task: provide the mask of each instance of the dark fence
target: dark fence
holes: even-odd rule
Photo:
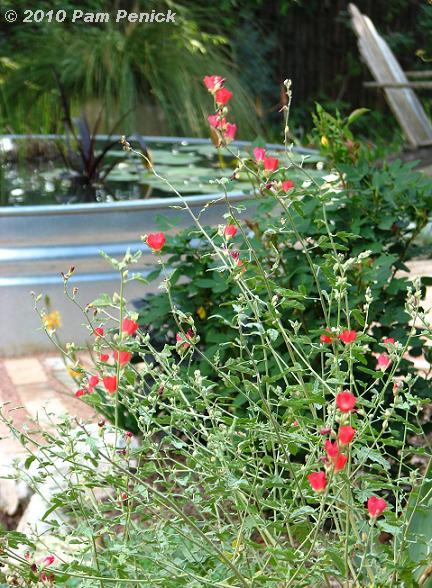
[[[276,35],[277,45],[273,50],[274,68],[278,81],[290,76],[294,83],[294,106],[324,97],[330,100],[346,102],[353,107],[364,105],[376,108],[384,107],[384,100],[378,91],[364,88],[362,82],[372,79],[365,66],[361,63],[354,34],[350,27],[348,8],[349,0],[305,0],[297,3],[269,0],[259,10],[259,19],[269,33]],[[424,65],[416,55],[417,49],[431,47],[432,5],[426,0],[356,0],[356,6],[371,18],[378,30],[390,44],[403,68],[416,69]]]

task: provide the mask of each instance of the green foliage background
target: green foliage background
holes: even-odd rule
[[[280,140],[279,128],[280,88],[284,78],[294,79],[294,100],[292,114],[292,131],[305,143],[311,126],[310,112],[317,98],[326,108],[347,111],[365,105],[375,110],[373,125],[366,124],[361,130],[373,139],[386,141],[401,136],[380,92],[364,89],[362,83],[371,76],[360,60],[354,34],[350,29],[347,0],[324,2],[320,0],[223,0],[210,4],[201,0],[182,1],[152,0],[148,2],[116,1],[56,2],[39,2],[33,9],[50,10],[116,11],[119,7],[131,11],[149,11],[154,8],[175,10],[179,16],[177,25],[147,26],[132,24],[43,23],[30,25],[18,21],[12,25],[0,20],[0,124],[3,131],[57,131],[61,126],[58,92],[52,73],[55,67],[77,111],[89,103],[103,105],[107,126],[121,113],[131,111],[125,130],[130,131],[146,124],[139,116],[148,116],[132,109],[143,103],[159,109],[163,116],[161,126],[165,132],[201,135],[208,133],[206,120],[208,105],[205,92],[198,81],[206,73],[220,73],[228,78],[230,87],[237,95],[233,111],[241,137],[252,138],[264,131],[268,139]],[[418,69],[429,67],[427,61],[432,54],[432,5],[425,0],[398,0],[389,4],[358,0],[357,5],[370,18],[391,46],[404,69]],[[7,0],[3,4],[4,9],[13,8],[20,13],[30,6],[23,0],[13,3]],[[430,107],[428,95],[421,95],[426,107]]]

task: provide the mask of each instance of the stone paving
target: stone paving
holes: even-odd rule
[[[66,413],[88,420],[95,420],[95,415],[92,409],[73,396],[77,386],[67,372],[63,363],[57,355],[44,355],[0,360],[0,404],[8,403],[3,409],[3,415],[11,418],[15,426],[21,431],[26,426],[34,439],[39,439],[39,427],[30,421],[37,419],[41,427],[48,429]],[[17,439],[12,438],[6,425],[0,421],[0,477],[9,471],[12,461],[23,452],[23,448]],[[15,487],[13,483],[8,483],[0,480],[0,508],[9,514],[13,514],[18,505],[18,499],[15,495]]]

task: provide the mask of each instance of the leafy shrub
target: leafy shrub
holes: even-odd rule
[[[408,444],[412,432],[421,436],[422,400],[415,394],[416,375],[400,373],[404,355],[421,338],[415,327],[405,328],[403,337],[380,339],[389,322],[380,299],[387,251],[364,252],[349,230],[336,227],[336,219],[349,197],[341,175],[295,187],[287,179],[292,161],[287,150],[285,167],[259,147],[252,158],[238,161],[255,175],[263,201],[261,211],[275,199],[280,212],[269,216],[262,234],[258,224],[247,225],[228,201],[227,222],[216,230],[205,228],[190,210],[199,235],[197,250],[208,260],[207,277],[223,292],[222,281],[230,286],[221,308],[210,310],[225,339],[213,342],[194,314],[182,311],[174,302],[175,273],[164,278],[173,320],[174,340],[157,347],[126,306],[123,288],[140,253],[110,261],[120,274],[120,294],[104,296],[83,310],[94,342],[95,370],[72,363],[80,383],[79,396],[106,413],[111,410],[114,426],[100,423],[99,432],[69,418],[40,442],[9,425],[31,452],[19,474],[37,488],[52,487],[44,520],[50,527],[42,539],[18,533],[4,534],[0,560],[8,564],[7,574],[15,584],[34,585],[38,580],[71,586],[145,585],[170,587],[273,587],[351,585],[356,586],[427,586],[431,527],[419,523],[430,521],[430,474],[426,449]],[[432,338],[432,331],[422,310],[419,281],[407,286],[405,318],[422,325],[421,337]],[[163,232],[143,237],[162,265],[169,245]],[[136,445],[119,427],[123,406],[135,418],[139,432]],[[215,95],[218,118],[227,115],[227,107]],[[63,350],[67,361],[75,362],[73,346]],[[243,398],[241,414],[233,409],[233,398]],[[188,253],[189,278],[194,279],[192,253]],[[47,543],[48,535],[57,539],[55,554]],[[16,550],[22,543],[29,552],[24,558]],[[142,362],[131,364],[132,353]],[[76,290],[69,295],[78,304]],[[374,348],[381,354],[373,359]]]
[[[377,342],[371,344],[371,350],[377,354],[382,352],[381,340],[389,336],[406,343],[411,329],[405,307],[406,289],[410,279],[401,271],[410,272],[405,263],[420,253],[415,240],[428,221],[432,204],[432,186],[428,178],[412,170],[413,163],[394,162],[377,167],[369,162],[363,146],[355,140],[348,126],[362,111],[354,112],[347,120],[329,115],[319,106],[315,118],[317,135],[326,140],[322,142],[323,154],[332,165],[328,171],[329,190],[333,190],[324,210],[321,200],[316,198],[316,186],[312,186],[312,194],[302,188],[302,198],[293,198],[289,215],[292,225],[282,232],[277,229],[281,206],[265,189],[256,210],[243,212],[246,233],[244,237],[239,233],[234,240],[235,247],[243,256],[250,244],[263,267],[272,271],[272,287],[283,289],[281,322],[287,329],[293,320],[300,322],[303,330],[312,335],[323,327],[322,309],[318,303],[319,291],[308,258],[298,245],[309,243],[320,288],[328,293],[335,284],[333,267],[329,262],[329,252],[334,246],[338,253],[352,258],[362,253],[360,262],[347,265],[345,274],[354,327],[363,329],[365,322],[363,308],[365,291],[369,287],[373,300],[368,309],[370,332]],[[228,281],[222,273],[214,271],[218,264],[212,253],[212,245],[200,238],[200,232],[193,228],[176,233],[169,240],[163,251],[168,255],[165,263],[171,270],[170,291],[148,296],[142,305],[139,322],[159,348],[165,343],[174,343],[177,326],[171,305],[192,316],[200,336],[200,346],[206,357],[211,357],[217,350],[222,360],[238,357],[242,349],[232,347],[238,335],[234,317],[236,312],[233,304],[240,294],[237,281]],[[355,379],[370,383],[377,359],[372,355],[363,359],[355,368]],[[430,359],[430,352],[421,339],[416,338],[410,342],[409,353],[414,357],[424,354]],[[419,375],[414,386],[417,394],[426,397],[430,394],[426,380]],[[414,374],[412,362],[405,357],[399,365],[397,375]],[[212,368],[197,354],[192,360],[204,374],[211,376]],[[234,396],[234,405],[238,406],[246,402],[245,396]],[[326,216],[337,243],[333,244],[326,227]],[[150,279],[158,279],[163,269],[161,265],[151,274]],[[261,296],[265,290],[265,284],[259,283],[255,286]],[[284,341],[275,341],[275,347],[282,351]],[[288,299],[286,293],[290,289],[297,292]],[[431,278],[423,278],[423,285],[431,284]],[[221,245],[223,238],[215,236]]]

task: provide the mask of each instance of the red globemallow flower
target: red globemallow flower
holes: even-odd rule
[[[314,472],[308,475],[307,478],[312,488],[317,492],[322,492],[325,490],[327,481],[325,471],[320,471],[318,472]]]
[[[89,377],[88,384],[88,388],[90,392],[94,392],[93,391],[95,387],[99,382],[99,378],[97,375],[93,375]]]
[[[94,335],[96,336],[100,336],[100,337],[104,335],[104,331],[103,327],[96,327],[94,330]]]
[[[286,192],[295,187],[295,185],[293,181],[291,180],[287,180],[282,182],[282,189],[285,193]]]
[[[253,154],[257,162],[264,161],[264,159],[266,156],[266,150],[263,148],[257,147],[253,149]]]
[[[336,399],[336,404],[338,409],[342,412],[351,412],[355,407],[357,399],[349,390],[345,390],[337,394]]]
[[[193,335],[193,333],[191,329],[190,329],[186,332],[185,337],[186,335],[186,340],[185,340],[181,332],[176,334],[176,339],[177,343],[183,343],[183,348],[186,349],[191,346],[190,345],[190,344],[187,340],[191,339]]]
[[[224,82],[224,78],[220,76],[216,75],[211,75],[213,76],[205,76],[203,79],[204,84],[209,91],[213,92],[217,89],[222,86]]]
[[[207,118],[210,125],[214,128],[218,128],[221,126],[222,122],[219,116],[220,115],[209,115]]]
[[[162,231],[157,233],[152,233],[148,235],[146,241],[149,247],[154,251],[160,251],[163,247],[165,245],[166,239],[165,235]]]
[[[237,124],[227,123],[223,132],[223,133],[225,140],[227,140],[231,141],[235,139],[235,137],[237,130]]]
[[[220,105],[226,105],[229,101],[233,95],[232,91],[231,93],[227,88],[222,87],[215,92],[215,99],[217,104]]]
[[[128,363],[132,357],[132,353],[127,351],[121,351],[119,352],[115,349],[113,354],[116,361],[119,361],[120,365],[124,365]]]
[[[349,344],[352,343],[356,340],[357,336],[357,334],[355,330],[350,330],[346,329],[339,335],[339,339],[345,344]]]
[[[236,234],[238,230],[236,226],[232,224],[228,224],[225,228],[224,231],[224,235],[228,238],[234,237]]]
[[[117,388],[117,379],[115,375],[111,376],[105,376],[103,379],[103,383],[107,391],[112,394],[116,392]]]
[[[139,327],[138,323],[131,319],[128,318],[124,318],[122,322],[122,332],[125,333],[130,336],[134,334],[137,330]]]
[[[101,362],[107,362],[109,359],[109,354],[107,353],[100,353],[100,355],[99,357]]]
[[[278,158],[273,157],[269,157],[265,156],[263,160],[264,164],[264,167],[265,171],[273,172],[277,169],[279,162]]]
[[[339,443],[342,445],[348,445],[353,439],[355,435],[356,431],[352,426],[346,425],[348,426],[343,426],[339,427],[338,436]]]
[[[45,557],[44,557],[42,562],[44,566],[51,566],[55,560],[55,556],[53,555],[49,555]]]
[[[328,335],[326,334],[322,334],[320,337],[320,342],[323,343],[332,343],[333,339],[333,335],[332,337],[331,332],[328,328],[327,330]]]
[[[395,343],[395,339],[391,337],[386,337],[388,338],[385,338],[383,342],[385,343],[383,344],[393,344]]]
[[[344,469],[345,466],[348,458],[345,454],[341,453],[339,453],[336,458],[333,459],[333,463],[335,472],[338,472]]]
[[[382,498],[374,496],[371,496],[367,502],[367,508],[370,516],[374,518],[380,516],[387,507],[386,501]]]
[[[385,370],[391,363],[391,359],[387,353],[382,353],[377,357],[377,361],[376,368],[379,369]]]
[[[324,447],[328,457],[332,459],[337,457],[339,453],[339,448],[337,442],[333,442],[329,440],[325,440]]]
[[[78,398],[79,398],[84,395],[88,393],[88,390],[84,388],[80,389],[78,389],[75,393],[75,397]]]

